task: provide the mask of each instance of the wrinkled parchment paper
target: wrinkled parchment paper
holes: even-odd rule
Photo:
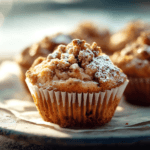
[[[46,125],[55,129],[63,131],[78,132],[84,132],[89,131],[93,132],[102,131],[115,131],[121,129],[141,128],[146,127],[150,127],[150,107],[144,107],[136,106],[129,104],[122,98],[113,118],[112,119],[109,123],[101,127],[93,129],[88,129],[84,130],[78,129],[72,129],[62,128],[58,125],[51,123],[43,121],[38,112],[35,106],[29,93],[25,90],[23,85],[22,84],[19,79],[20,70],[18,65],[15,62],[11,61],[4,61],[0,66],[0,110],[3,109],[7,110],[9,112],[14,114],[17,118],[33,123],[37,124],[41,126]]]

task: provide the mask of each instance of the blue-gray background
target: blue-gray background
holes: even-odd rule
[[[52,34],[59,31],[65,32],[69,32],[80,22],[86,20],[91,20],[100,25],[100,26],[109,27],[112,33],[122,28],[124,24],[131,20],[136,19],[141,19],[148,22],[150,21],[149,15],[150,11],[150,2],[143,0],[82,0],[24,0],[0,0],[0,57],[4,57],[17,54],[25,48],[34,42],[36,42],[43,38],[44,36]]]

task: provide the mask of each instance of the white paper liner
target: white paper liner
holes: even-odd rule
[[[92,93],[72,93],[57,91],[52,91],[54,90],[49,91],[45,89],[41,88],[39,88],[35,85],[33,85],[28,81],[30,80],[26,79],[26,82],[30,90],[31,94],[35,96],[36,98],[38,95],[38,99],[41,99],[41,102],[40,100],[42,106],[48,107],[49,103],[52,107],[52,111],[56,116],[56,112],[59,120],[61,120],[64,112],[67,114],[68,117],[71,117],[79,122],[82,120],[84,122],[86,119],[85,115],[87,112],[93,111],[94,118],[95,117],[100,117],[100,116],[104,110],[104,108],[107,108],[109,103],[111,103],[116,99],[120,101],[121,98],[126,86],[127,86],[128,82],[129,81],[125,81],[121,86],[114,88],[110,90],[106,90],[106,92]],[[55,111],[55,107],[53,110],[54,102],[55,101],[56,101],[55,106],[57,107]],[[66,99],[67,101],[68,99],[68,105],[67,103]],[[104,113],[108,113],[110,112],[106,112]],[[65,111],[69,110],[66,112]],[[76,105],[77,103],[77,107]]]
[[[146,104],[150,103],[150,78],[134,78],[130,77],[129,80],[130,82],[127,87],[125,91],[125,95],[128,101],[134,102],[137,103],[137,101],[142,103],[145,104],[143,103],[148,103]]]
[[[150,78],[135,78],[129,77],[129,81],[131,81],[130,84],[139,83],[143,83],[150,84]]]

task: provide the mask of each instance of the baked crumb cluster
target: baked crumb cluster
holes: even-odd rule
[[[122,51],[114,53],[111,57],[111,59],[114,63],[115,64],[122,69],[124,73],[131,77],[149,77],[150,75],[150,32],[142,32],[141,34],[136,41],[131,44],[128,44]]]
[[[27,71],[26,75],[32,84],[36,84],[37,86],[45,88],[47,87],[58,90],[62,91],[85,92],[104,90],[119,86],[120,85],[126,80],[126,75],[122,73],[120,69],[113,65],[111,61],[108,56],[102,53],[101,49],[94,41],[92,45],[91,45],[87,43],[83,40],[76,39],[66,46],[65,45],[61,45],[52,53],[48,55],[46,59],[42,58],[38,58],[36,61],[35,65],[34,65]],[[39,63],[38,64],[39,60],[39,59],[43,61]]]
[[[144,22],[140,20],[136,20],[138,21],[133,21],[128,23],[123,29],[116,33],[111,36],[109,45],[109,49],[114,52],[117,51],[119,51],[123,49],[126,45],[127,44],[128,44],[134,41],[140,36],[141,32],[142,32],[146,31],[150,29],[150,25],[149,24]]]
[[[108,46],[109,45],[110,33],[108,29],[107,28],[99,27],[97,25],[90,21],[85,21],[81,23],[80,23],[75,30],[75,31],[72,32],[71,35],[74,39],[82,39],[86,40],[90,45],[91,43],[92,45],[93,41],[97,43],[97,44],[101,46],[101,47],[105,53],[109,53]]]
[[[22,66],[29,69],[29,66],[30,68],[32,64],[35,59],[40,56],[46,57],[49,53],[51,53],[56,49],[58,45],[62,44],[66,44],[70,43],[72,39],[71,36],[60,33],[53,35],[49,37],[46,37],[42,40],[40,42],[36,43],[29,47],[24,50],[17,59],[17,62]]]

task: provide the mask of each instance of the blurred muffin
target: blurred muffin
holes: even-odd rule
[[[22,51],[20,55],[16,57],[16,60],[19,65],[21,69],[21,77],[20,75],[21,80],[25,86],[27,90],[29,90],[28,89],[25,82],[25,73],[31,66],[35,59],[39,57],[40,56],[46,57],[49,53],[51,53],[56,49],[59,44],[65,44],[65,45],[71,42],[72,39],[71,36],[65,34],[59,33],[56,34],[49,37],[46,37],[42,40],[40,42],[36,43]]]
[[[114,53],[111,57],[111,59],[115,65],[116,65],[122,69],[123,71],[128,77],[130,81],[125,91],[126,100],[134,104],[147,105],[149,105],[150,103],[150,58],[150,32],[143,32],[140,37],[138,37],[137,41],[127,45],[122,51]]]
[[[26,72],[26,81],[29,88],[35,104],[42,118],[46,121],[55,123],[63,127],[87,127],[87,128],[104,125],[104,124],[109,122],[113,116],[116,109],[120,101],[123,92],[128,82],[125,74],[117,67],[113,65],[108,56],[101,52],[101,48],[97,46],[95,42],[91,45],[87,43],[83,40],[76,39],[66,46],[61,44],[53,53],[48,55],[46,59],[44,58],[38,58],[31,68]],[[42,60],[41,64],[39,62]]]
[[[75,38],[82,39],[86,40],[89,44],[93,44],[91,43],[95,42],[102,48],[104,53],[109,54],[110,54],[110,52],[108,48],[108,45],[110,37],[110,33],[108,29],[106,28],[100,27],[96,24],[92,23],[94,22],[89,21],[85,21],[81,23],[77,26],[77,27],[71,34],[72,37]]]
[[[140,36],[141,32],[145,31],[150,30],[150,26],[149,24],[144,22],[140,20],[136,21],[133,21],[128,23],[123,29],[118,32],[114,34],[110,37],[109,50],[113,52],[122,50],[126,45],[127,44],[128,44],[134,41]]]

